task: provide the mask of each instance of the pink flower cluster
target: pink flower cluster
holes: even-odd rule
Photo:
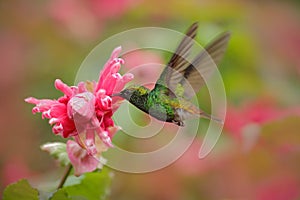
[[[67,151],[70,161],[74,167],[76,175],[95,170],[100,163],[101,153],[109,147],[113,146],[111,141],[113,136],[120,128],[114,124],[112,118],[113,112],[117,109],[119,104],[116,99],[109,97],[114,93],[120,92],[124,87],[126,83],[133,79],[133,75],[129,73],[122,76],[118,73],[122,63],[123,65],[125,61],[117,57],[122,49],[118,47],[113,52],[110,58],[104,67],[100,75],[98,82],[81,82],[76,86],[68,86],[58,79],[54,82],[56,88],[65,94],[56,100],[42,99],[38,99],[31,97],[24,100],[28,103],[36,104],[32,111],[34,114],[38,112],[42,113],[42,118],[49,119],[49,124],[53,126],[52,130],[54,134],[60,135],[65,138],[74,138],[75,141],[71,140],[67,141]]]
[[[300,107],[283,108],[279,108],[275,101],[270,99],[265,99],[261,98],[263,99],[258,99],[254,101],[248,102],[243,105],[239,107],[235,107],[231,106],[227,109],[227,113],[226,120],[224,128],[236,139],[239,141],[241,141],[246,127],[254,124],[260,126],[286,117],[293,116],[300,116]]]

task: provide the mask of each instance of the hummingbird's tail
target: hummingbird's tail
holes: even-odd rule
[[[215,121],[221,124],[224,124],[224,121],[220,119],[214,117],[202,111],[200,114],[200,118],[201,117]]]

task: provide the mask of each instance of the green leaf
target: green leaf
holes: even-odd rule
[[[106,200],[109,192],[109,186],[110,188],[112,174],[108,169],[104,168],[101,172],[95,172],[87,173],[83,175],[84,177],[80,182],[79,184],[64,187],[63,190],[69,195],[67,196],[73,198],[71,199],[92,200]]]
[[[14,183],[10,185],[4,190],[3,199],[4,200],[15,200],[19,199],[26,200],[38,200],[39,194],[37,190],[31,187],[27,180],[23,179],[15,183]]]
[[[64,143],[59,142],[56,142],[52,143],[48,143],[41,145],[41,149],[49,153],[54,159],[58,160],[61,165],[63,166],[67,166],[70,162],[68,155],[66,151],[66,144]]]
[[[80,176],[78,177],[74,175],[70,175],[70,177],[69,175],[64,185],[64,187],[70,186],[78,184],[80,184],[83,179],[85,178],[84,176]]]
[[[53,194],[53,196],[49,199],[52,200],[71,200],[73,199],[69,198],[67,192],[63,189],[61,189],[59,190]]]

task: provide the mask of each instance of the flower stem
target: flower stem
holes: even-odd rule
[[[71,171],[72,167],[71,163],[70,165],[69,163],[66,168],[65,172],[57,188],[58,189],[62,188],[65,182]]]

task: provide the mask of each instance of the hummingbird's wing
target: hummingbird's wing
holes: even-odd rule
[[[224,54],[227,47],[230,36],[230,33],[226,32],[219,35],[219,36],[206,46],[204,50],[198,54],[191,64],[185,69],[182,79],[178,83],[183,89],[183,97],[189,99],[193,97],[205,83],[204,79],[202,75],[205,74],[208,78],[215,71],[216,67],[221,60]]]
[[[219,63],[223,56],[227,46],[230,35],[229,33],[224,33],[219,36],[213,41],[202,51],[201,51],[191,63],[188,62],[187,58],[190,53],[192,47],[194,43],[194,39],[197,33],[198,25],[197,23],[193,23],[187,31],[185,36],[182,40],[162,73],[157,81],[156,85],[154,89],[159,90],[165,94],[172,97],[183,97],[189,99],[193,97],[205,83],[204,79],[201,74],[210,75],[215,69],[215,65]],[[162,91],[162,85],[166,89]]]
[[[161,74],[159,78],[156,83],[156,87],[153,89],[161,89],[161,86],[165,86],[170,90],[166,90],[167,94],[171,89],[173,92],[177,84],[181,81],[186,69],[189,65],[190,64],[186,59],[190,53],[191,49],[193,45],[194,39],[196,36],[198,27],[198,23],[193,23],[189,28],[186,33],[186,35],[182,40],[165,68]],[[170,95],[174,93],[170,92],[171,93],[166,95]]]

